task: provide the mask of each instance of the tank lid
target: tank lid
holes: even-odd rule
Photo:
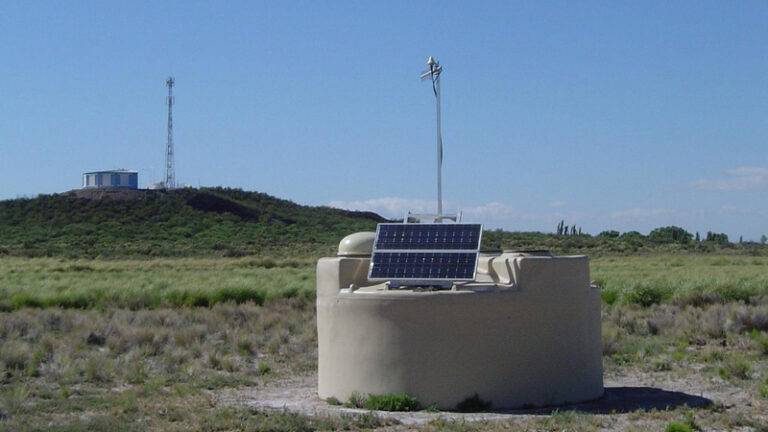
[[[356,232],[358,233],[351,234],[343,238],[340,242],[337,255],[350,257],[357,256],[372,256],[375,237],[375,232]]]

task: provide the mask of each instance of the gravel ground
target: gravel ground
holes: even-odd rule
[[[438,419],[473,421],[524,421],[554,412],[576,411],[611,417],[610,428],[624,429],[632,420],[630,414],[636,412],[673,409],[679,407],[721,407],[725,409],[744,409],[747,414],[766,412],[763,406],[754,406],[748,392],[721,379],[692,374],[684,379],[667,374],[638,372],[628,376],[606,376],[604,380],[605,394],[600,400],[575,405],[527,410],[493,411],[480,413],[434,412],[376,412],[380,417],[397,419],[402,425],[419,425]],[[364,414],[367,410],[330,405],[316,396],[316,374],[274,382],[262,387],[235,390],[218,394],[219,403],[251,407],[281,409],[312,415]],[[765,414],[757,414],[764,422],[768,419]]]

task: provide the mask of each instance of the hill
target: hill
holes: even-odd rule
[[[186,189],[172,190],[75,190],[63,194],[43,195],[36,198],[0,201],[0,255],[22,256],[95,257],[111,258],[150,256],[233,256],[256,255],[279,257],[299,256],[306,257],[333,254],[341,238],[353,232],[375,230],[376,223],[387,220],[375,213],[347,211],[333,208],[304,206],[263,193],[223,188]],[[557,254],[628,255],[659,253],[714,253],[768,255],[768,245],[753,243],[731,243],[724,234],[709,233],[702,239],[678,227],[665,227],[654,230],[647,236],[634,231],[621,234],[615,231],[607,231],[595,236],[583,234],[574,227],[568,231],[561,222],[556,235],[533,232],[484,231],[483,250],[518,250],[547,249]]]
[[[319,254],[334,248],[345,235],[358,231],[375,229],[376,223],[386,220],[375,213],[346,211],[327,207],[308,207],[262,193],[222,188],[187,189],[172,190],[77,190],[62,194],[44,195],[31,199],[15,199],[0,202],[0,255],[87,257],[162,256],[217,256]]]

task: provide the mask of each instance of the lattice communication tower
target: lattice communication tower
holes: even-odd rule
[[[174,78],[169,76],[166,81],[168,89],[167,103],[168,107],[168,115],[167,138],[166,150],[165,171],[165,178],[163,184],[166,189],[173,189],[176,187],[175,180],[174,154],[173,133],[173,128],[172,107],[175,101],[172,91],[175,82]]]

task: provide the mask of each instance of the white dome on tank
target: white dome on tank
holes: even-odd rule
[[[350,257],[359,256],[371,256],[373,249],[375,237],[375,232],[357,232],[343,238],[340,242],[337,255],[340,256]]]

